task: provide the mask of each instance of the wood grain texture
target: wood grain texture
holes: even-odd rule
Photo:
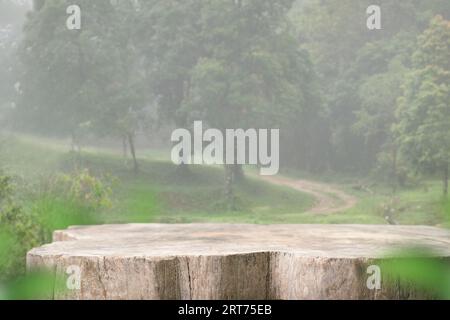
[[[155,224],[131,224],[76,227],[54,232],[54,243],[31,250],[26,257],[29,271],[44,268],[59,276],[66,276],[67,267],[75,265],[81,269],[81,289],[54,294],[53,299],[177,299],[189,300],[194,299],[411,299],[424,297],[414,285],[402,282],[393,286],[383,282],[381,290],[368,290],[366,283],[368,277],[367,268],[381,259],[390,259],[389,252],[407,246],[416,245],[432,247],[436,253],[432,259],[450,260],[450,236],[448,231],[431,227],[398,226],[338,225],[242,225],[208,224],[167,225]]]

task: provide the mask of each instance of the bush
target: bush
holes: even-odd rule
[[[25,213],[23,209],[17,202],[14,197],[14,190],[11,177],[5,175],[0,172],[0,281],[4,281],[24,273],[25,269],[25,260],[26,252],[33,247],[39,245],[41,237],[40,229],[35,216],[29,213]]]
[[[388,152],[381,152],[377,157],[376,166],[372,170],[371,175],[373,180],[376,180],[385,184],[393,186],[395,183],[397,187],[404,188],[416,187],[422,184],[421,180],[413,173],[405,163],[405,162],[400,156],[397,160],[397,165],[396,172],[394,172],[392,155]]]
[[[50,242],[54,230],[64,229],[72,225],[79,225],[96,224],[100,221],[99,217],[101,212],[105,209],[109,209],[113,206],[113,202],[111,198],[112,193],[112,189],[115,179],[109,176],[94,177],[87,169],[74,171],[70,173],[59,173],[51,177],[43,177],[34,189],[33,204],[31,210],[39,219],[39,223],[42,230],[44,242]]]
[[[111,197],[114,180],[110,177],[97,178],[90,174],[87,169],[66,174],[57,174],[51,177],[43,177],[38,184],[26,185],[26,181],[21,181],[0,173],[0,283],[13,279],[25,273],[26,254],[30,249],[51,241],[53,230],[64,229],[71,225],[77,225],[94,224],[98,222],[98,212],[103,209],[112,207]],[[19,192],[23,200],[19,201],[17,197]],[[18,184],[21,188],[18,193]]]
[[[112,187],[116,180],[109,176],[98,178],[89,173],[89,169],[85,169],[67,174],[59,174],[51,178],[47,186],[48,190],[45,190],[46,193],[56,195],[65,200],[78,203],[83,206],[96,210],[112,207],[111,194],[112,196]]]

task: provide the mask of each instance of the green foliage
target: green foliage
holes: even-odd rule
[[[16,116],[12,124],[52,134],[69,135],[76,141],[84,134],[119,137],[133,143],[134,136],[157,123],[161,126],[188,127],[192,119],[203,120],[213,127],[276,127],[281,129],[281,165],[311,171],[331,170],[367,173],[380,164],[376,162],[380,153],[388,153],[396,146],[390,128],[395,120],[395,100],[402,95],[400,85],[407,70],[418,60],[435,55],[445,60],[446,42],[440,47],[431,45],[413,58],[413,52],[417,51],[416,38],[426,27],[432,17],[439,13],[449,20],[450,8],[447,0],[432,0],[425,2],[417,0],[382,0],[382,32],[368,31],[362,18],[371,1],[343,0],[338,2],[313,0],[241,0],[237,1],[159,0],[137,1],[81,0],[77,3],[83,8],[82,29],[76,31],[65,28],[65,8],[72,3],[68,0],[37,1],[36,10],[29,15],[18,52],[20,66],[14,69],[20,83],[20,92],[15,110],[4,104]],[[433,91],[434,75],[415,72],[410,75],[411,83],[419,81],[430,84],[427,91]],[[423,103],[437,103],[423,95]],[[441,101],[446,100],[445,93],[441,92]]]
[[[399,60],[393,60],[385,73],[379,73],[365,79],[363,84],[359,87],[359,95],[361,102],[361,109],[355,112],[357,116],[358,120],[353,127],[365,138],[366,144],[371,145],[375,143],[382,145],[374,146],[376,150],[380,150],[383,144],[390,140],[392,126],[395,121],[395,113],[396,101],[401,93],[401,87],[406,69]],[[381,91],[383,94],[380,96]]]
[[[228,128],[271,125],[279,125],[286,121],[286,117],[293,117],[299,109],[314,108],[306,102],[309,81],[312,77],[307,55],[299,50],[293,34],[290,33],[286,13],[290,6],[290,1],[267,1],[217,1],[203,9],[208,16],[202,27],[202,43],[205,53],[193,70],[191,83],[192,91],[185,104],[195,117],[202,119],[215,128]],[[231,20],[235,23],[226,23]]]
[[[442,210],[444,218],[446,228],[450,228],[450,198],[447,198],[443,200],[442,205]]]
[[[23,91],[19,98],[16,113],[17,126],[31,129],[35,131],[72,137],[78,143],[79,136],[86,132],[102,135],[119,136],[126,134],[133,134],[137,129],[138,114],[145,105],[144,100],[145,93],[143,89],[144,77],[142,66],[138,64],[142,59],[137,55],[130,23],[131,13],[135,11],[135,3],[130,1],[120,1],[115,4],[105,0],[93,2],[84,0],[77,3],[83,8],[83,27],[80,31],[68,30],[65,21],[66,17],[64,13],[71,1],[47,0],[40,9],[31,13],[25,27],[25,36],[19,49],[20,67],[20,81]]]
[[[54,299],[55,294],[64,294],[67,290],[66,283],[62,277],[55,278],[54,274],[47,272],[30,272],[8,282],[7,285],[2,289],[0,286],[0,300],[50,300]]]
[[[24,258],[27,250],[39,244],[40,236],[40,231],[37,225],[37,218],[32,214],[27,214],[14,198],[13,187],[11,178],[0,173],[0,282],[20,274],[24,273]]]
[[[396,127],[397,139],[405,156],[417,170],[426,171],[433,171],[442,170],[444,174],[444,180],[448,179],[448,170],[450,155],[450,60],[450,21],[444,20],[440,15],[432,20],[429,28],[419,37],[417,50],[414,54],[413,68],[405,83],[403,95],[399,101],[399,106],[397,112],[398,123]]]
[[[109,176],[99,178],[94,176],[87,169],[67,174],[61,174],[43,177],[39,183],[32,182],[28,185],[16,185],[10,176],[0,175],[0,282],[7,281],[25,273],[25,258],[27,251],[46,242],[51,242],[53,230],[64,229],[72,225],[94,224],[99,222],[101,210],[112,208],[113,202],[111,198],[113,185],[115,180]],[[15,195],[20,192],[21,200]]]
[[[55,176],[48,185],[49,189],[47,192],[54,195],[58,195],[66,200],[78,202],[94,210],[109,208],[113,205],[111,197],[112,193],[112,186],[115,180],[110,176],[104,177],[100,179],[90,174],[89,169],[85,169],[66,174],[60,174]]]
[[[200,57],[204,54],[202,39],[204,28],[202,21],[203,8],[211,4],[207,2],[194,0],[179,1],[173,0],[153,0],[141,2],[141,7],[136,16],[136,35],[147,40],[141,41],[136,37],[136,46],[144,57],[146,77],[146,87],[155,99],[156,103],[152,102],[148,104],[155,104],[153,117],[159,125],[166,124],[175,124],[180,127],[187,125],[185,115],[180,112],[184,99],[189,96],[191,72]]]
[[[384,281],[386,285],[394,287],[403,286],[407,287],[412,283],[423,291],[424,297],[442,299],[450,299],[450,264],[444,259],[435,259],[436,255],[431,249],[425,248],[414,248],[390,253],[390,256],[394,256],[397,258],[386,259],[378,263],[384,275]]]
[[[61,173],[51,176],[45,176],[33,187],[36,192],[29,193],[33,200],[29,210],[39,217],[39,221],[42,232],[42,237],[45,242],[51,241],[52,232],[55,230],[64,229],[72,225],[80,225],[95,224],[99,222],[101,213],[112,208],[114,204],[112,197],[113,189],[116,179],[108,175],[96,177],[90,173],[88,169],[83,170],[78,170],[68,173]]]
[[[376,159],[380,152],[385,152],[392,148],[393,137],[389,127],[395,120],[396,100],[402,93],[400,89],[405,71],[410,67],[413,53],[416,49],[416,38],[426,27],[432,17],[437,14],[450,15],[449,1],[436,0],[428,1],[407,0],[403,1],[387,0],[381,2],[382,12],[382,31],[368,31],[364,22],[363,14],[372,2],[368,0],[360,1],[352,0],[332,1],[306,0],[299,1],[291,14],[301,40],[301,47],[306,48],[310,53],[319,77],[323,99],[327,108],[325,125],[320,131],[328,130],[328,145],[325,154],[330,161],[328,165],[332,170],[367,173],[377,164]]]

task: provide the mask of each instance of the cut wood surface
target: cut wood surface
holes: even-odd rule
[[[169,225],[163,224],[131,224],[76,227],[54,233],[54,242],[28,252],[27,263],[29,270],[47,268],[56,275],[65,276],[69,266],[78,266],[81,271],[81,287],[51,297],[58,299],[299,299],[397,299],[422,297],[412,283],[390,286],[383,283],[381,290],[370,290],[367,286],[367,268],[377,263],[378,259],[387,259],[391,250],[413,245],[434,248],[436,259],[450,259],[450,235],[448,231],[438,228],[418,226],[320,225],[253,225],[197,224]]]

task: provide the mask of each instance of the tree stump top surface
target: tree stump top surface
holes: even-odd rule
[[[383,257],[394,249],[416,246],[433,248],[437,256],[450,257],[450,232],[440,228],[421,226],[350,225],[255,225],[233,224],[126,224],[124,225],[107,225],[74,227],[54,233],[54,242],[32,250],[29,254],[44,257],[54,256],[93,257],[151,257],[196,256],[217,256],[263,252],[282,252],[308,257],[343,258],[376,258]]]

